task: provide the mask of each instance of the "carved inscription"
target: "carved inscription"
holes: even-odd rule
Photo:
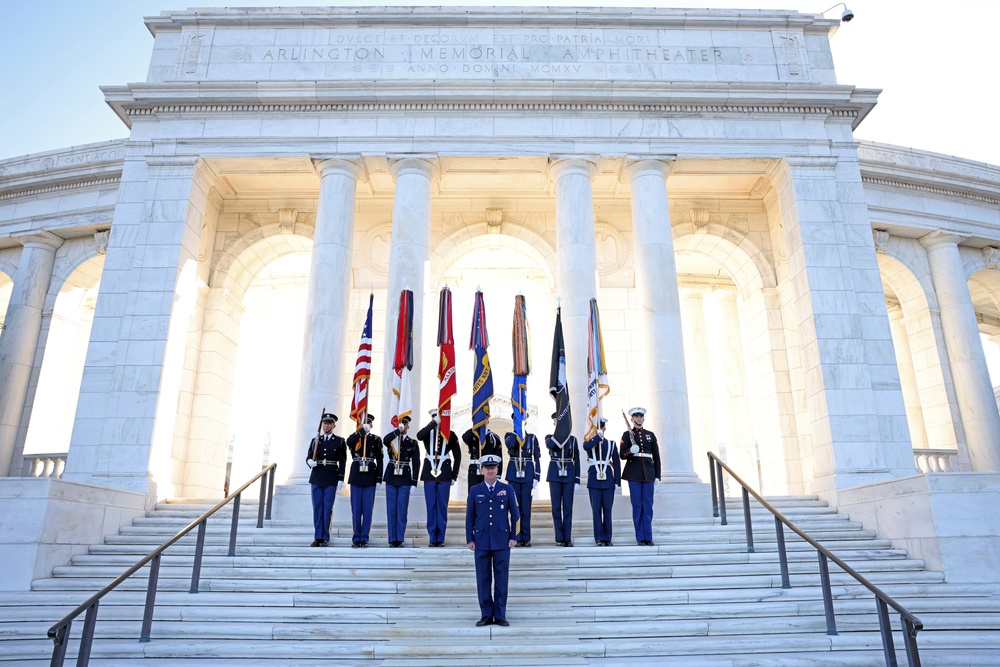
[[[393,78],[600,78],[611,76],[648,80],[695,80],[716,77],[715,67],[739,68],[776,62],[775,54],[757,53],[750,59],[738,45],[715,44],[707,32],[704,45],[690,46],[690,35],[681,30],[534,28],[478,28],[429,30],[398,28],[387,29],[365,28],[353,29],[333,28],[326,30],[279,30],[270,44],[253,43],[251,30],[245,36],[216,39],[223,44],[241,41],[240,47],[187,43],[183,70],[189,74],[193,62],[204,62],[204,50],[211,50],[209,61],[230,79],[260,79],[262,66],[270,78],[370,78],[373,74]]]

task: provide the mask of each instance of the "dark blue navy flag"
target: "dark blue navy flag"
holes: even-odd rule
[[[550,372],[550,393],[556,404],[556,423],[553,438],[558,444],[565,444],[571,435],[572,429],[572,419],[570,407],[570,399],[566,379],[566,359],[565,346],[561,318],[561,308],[558,307],[556,320]]]
[[[476,294],[470,343],[470,349],[474,349],[475,357],[475,366],[473,384],[473,397],[472,414],[473,428],[478,435],[480,443],[486,443],[485,436],[487,429],[486,421],[490,416],[490,408],[489,403],[494,394],[491,369],[487,349],[489,344],[486,326],[485,306],[482,292],[477,290]]]

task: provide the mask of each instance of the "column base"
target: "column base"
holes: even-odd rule
[[[685,477],[673,476],[655,486],[654,515],[672,519],[701,519],[710,520],[712,516],[712,508],[711,489],[709,484],[701,481],[697,476],[692,474],[690,478]]]

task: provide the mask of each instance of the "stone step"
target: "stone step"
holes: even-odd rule
[[[775,562],[758,562],[666,565],[660,564],[598,567],[579,565],[570,568],[562,563],[557,564],[546,562],[543,557],[534,556],[525,562],[513,559],[510,572],[529,581],[561,578],[594,580],[607,579],[632,583],[658,577],[685,577],[744,576],[773,573],[776,568]],[[203,580],[232,578],[245,579],[282,579],[287,581],[323,579],[343,579],[357,576],[358,569],[354,567],[336,567],[320,563],[311,566],[291,562],[284,567],[277,567],[271,564],[217,566],[203,562],[200,575]],[[53,578],[81,577],[85,578],[106,577],[112,579],[121,573],[121,568],[113,565],[72,565],[56,567],[53,571]],[[906,571],[923,570],[924,561],[908,559],[870,560],[856,562],[852,565],[858,572]],[[403,567],[379,567],[363,565],[365,580],[385,581],[413,579],[416,573]],[[161,580],[173,578],[191,578],[191,566],[161,562],[159,575]],[[805,561],[793,561],[788,564],[790,573],[818,573],[818,563]],[[424,577],[440,578],[442,570],[421,570]],[[467,552],[466,565],[471,567],[473,558],[471,552]],[[831,564],[831,572],[839,569],[835,564]],[[144,577],[141,571],[133,576]]]
[[[440,660],[469,660],[469,651],[487,651],[496,664],[550,664],[551,659],[581,658],[592,664],[669,664],[652,662],[637,663],[635,659],[652,658],[659,662],[670,656],[686,658],[685,664],[706,665],[705,660],[716,656],[757,656],[732,665],[773,665],[772,657],[813,655],[813,662],[798,662],[801,666],[822,664],[816,658],[849,658],[854,652],[864,652],[864,661],[837,664],[881,665],[881,639],[877,632],[844,632],[835,636],[816,633],[737,636],[691,636],[679,642],[676,637],[646,638],[616,638],[538,641],[520,636],[521,628],[513,624],[509,627],[473,628],[476,632],[468,636],[469,641],[446,641],[427,636],[423,641],[356,641],[328,639],[243,639],[239,641],[205,641],[164,638],[141,644],[132,639],[94,641],[92,656],[97,660],[117,659],[134,666],[156,658],[204,660],[206,655],[214,659],[238,660],[240,665],[252,665],[261,660],[314,660],[354,659],[359,660],[387,660],[381,665],[426,664],[421,659],[444,665]],[[996,664],[995,654],[1000,650],[1000,638],[996,633],[954,630],[920,633],[921,652],[947,651],[957,656],[961,652],[976,657],[991,654],[992,663],[969,660],[952,664]],[[51,650],[51,641],[4,641],[5,659],[36,658],[46,649]],[[69,654],[75,653],[75,642],[70,641]],[[901,664],[906,664],[902,652],[897,653]]]

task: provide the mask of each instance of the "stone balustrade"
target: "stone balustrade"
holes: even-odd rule
[[[67,453],[59,453],[57,454],[31,454],[23,456],[22,472],[21,477],[52,478],[60,479],[65,468]]]
[[[914,449],[914,456],[917,468],[924,473],[949,472],[957,472],[958,456],[957,450],[949,449],[929,449]]]

